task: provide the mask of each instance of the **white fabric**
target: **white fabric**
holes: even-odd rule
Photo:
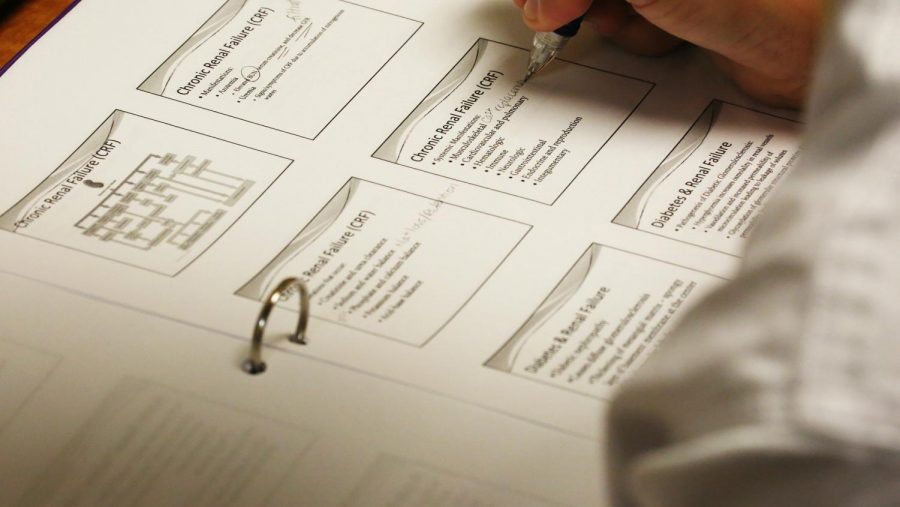
[[[774,198],[750,246],[740,276],[700,304],[614,400],[609,416],[610,462],[613,506],[779,506],[852,507],[900,506],[900,0],[847,0],[839,2],[820,60],[803,162]]]

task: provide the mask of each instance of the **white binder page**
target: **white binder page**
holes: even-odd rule
[[[616,388],[652,354],[687,310],[732,274],[761,212],[799,156],[799,124],[790,112],[762,108],[730,85],[701,54],[687,48],[661,58],[634,57],[605,44],[585,27],[560,58],[526,84],[522,80],[532,36],[509,0],[190,0],[82,0],[0,78],[0,271],[158,318],[208,330],[210,339],[190,345],[198,356],[217,349],[215,335],[246,344],[262,300],[284,277],[300,277],[311,291],[311,317],[308,346],[277,339],[296,325],[297,296],[287,297],[273,315],[266,351],[281,351],[265,376],[297,374],[312,359],[384,379],[590,440],[600,437],[598,417]],[[192,400],[180,382],[124,381],[91,399],[111,435],[135,421],[158,397],[166,408]],[[30,338],[3,347],[26,347],[0,362],[0,378],[16,377],[14,394],[0,394],[0,415],[18,407],[67,354],[35,347]],[[401,489],[412,476],[454,488],[478,477],[424,459],[387,452],[382,459]],[[159,428],[183,417],[200,426],[228,420],[218,431],[254,438],[270,426],[204,404],[202,416],[173,407]],[[94,430],[86,429],[70,452],[102,461]],[[294,447],[272,455],[272,463],[290,462],[316,437],[300,430]],[[118,348],[141,347],[152,331],[108,335]],[[373,470],[357,498],[386,496]],[[54,495],[76,494],[79,479],[71,476]],[[229,364],[232,385],[250,381],[236,364]],[[32,290],[30,304],[39,310],[45,303]],[[10,337],[12,323],[2,322],[0,332]],[[4,290],[4,306],[19,297]],[[94,326],[88,316],[78,326]]]
[[[0,307],[4,328],[0,344],[0,392],[26,393],[25,398],[0,398],[4,410],[0,438],[0,504],[7,506],[191,505],[216,506],[517,505],[539,507],[602,504],[602,458],[596,442],[497,411],[316,360],[269,351],[265,358],[272,367],[264,376],[248,376],[237,367],[248,350],[244,341],[127,309],[14,276],[0,275],[2,286],[21,297]]]

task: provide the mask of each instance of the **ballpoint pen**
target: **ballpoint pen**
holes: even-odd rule
[[[524,80],[526,82],[539,71],[552,61],[567,44],[569,40],[577,34],[580,28],[583,18],[583,16],[574,20],[562,27],[552,32],[537,32],[534,37],[527,70]]]

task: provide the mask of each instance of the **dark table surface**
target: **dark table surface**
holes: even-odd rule
[[[72,0],[0,0],[0,67],[10,60],[74,1]]]

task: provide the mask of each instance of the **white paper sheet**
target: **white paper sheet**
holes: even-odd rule
[[[22,367],[0,370],[0,387],[29,394],[27,400],[3,401],[5,426],[0,434],[0,504],[5,506],[100,505],[272,505],[398,505],[403,498],[411,505],[514,505],[596,505],[601,497],[601,459],[596,442],[492,410],[312,359],[269,357],[272,367],[265,375],[250,378],[238,368],[247,347],[242,340],[159,318],[15,276],[0,274],[2,287],[21,296],[0,307],[4,337],[44,338],[59,357],[0,340],[0,357],[16,361]]]
[[[653,352],[688,308],[732,273],[758,216],[799,155],[799,125],[790,113],[757,105],[727,83],[703,56],[688,49],[660,59],[639,58],[617,51],[584,30],[559,60],[525,85],[521,81],[531,36],[508,1],[195,0],[190,2],[83,0],[0,78],[0,179],[0,272],[30,288],[21,295],[4,286],[0,366],[0,429],[8,409],[30,422],[53,416],[51,407],[71,415],[51,447],[36,452],[32,476],[15,490],[51,502],[83,491],[65,461],[75,452],[93,463],[120,463],[102,457],[104,443],[88,425],[125,384],[193,408],[171,416],[224,421],[236,406],[248,411],[245,428],[269,428],[260,415],[300,428],[279,460],[302,462],[295,476],[318,478],[316,438],[329,426],[305,423],[291,390],[308,382],[307,364],[329,365],[334,384],[312,396],[366,398],[410,415],[403,427],[416,429],[422,408],[348,378],[364,375],[407,388],[453,421],[472,407],[538,431],[535,447],[549,451],[574,440],[596,461],[605,399]],[[568,478],[560,488],[525,481],[508,453],[514,433],[495,446],[493,437],[506,423],[496,422],[482,435],[447,445],[455,461],[396,449],[429,447],[430,429],[385,446],[362,429],[347,430],[346,454],[360,438],[372,444],[364,461],[337,461],[320,491],[367,491],[390,499],[407,488],[422,495],[481,491],[495,502],[596,503],[599,468],[576,473],[552,456],[532,469]],[[286,300],[270,322],[266,377],[284,380],[282,388],[244,399],[259,381],[241,372],[239,356],[267,291],[288,275],[304,279],[313,293],[308,346],[281,339],[296,323],[296,301]],[[99,343],[114,344],[121,370],[139,369],[132,379],[78,367],[59,377],[71,383],[84,374],[92,390],[81,405],[65,398],[62,381],[43,382],[56,368],[102,352]],[[52,329],[58,307],[46,304],[43,283],[60,288],[71,325],[65,332],[99,341],[85,350],[55,342],[21,319],[37,319]],[[176,349],[189,348],[195,377],[166,381],[167,354],[144,364],[147,348]],[[381,489],[365,466],[388,459],[397,491]],[[190,497],[190,487],[162,478],[141,483],[150,491],[167,484]],[[278,496],[266,472],[247,489]],[[130,423],[125,409],[121,419],[108,418],[110,439]],[[154,464],[175,458],[176,451],[160,442]],[[115,312],[114,325],[100,325],[92,312]],[[24,444],[0,433],[0,440],[25,453]],[[35,438],[13,420],[11,434]],[[39,481],[66,478],[51,489]],[[48,409],[29,408],[33,395]],[[198,392],[212,405],[191,401]]]

